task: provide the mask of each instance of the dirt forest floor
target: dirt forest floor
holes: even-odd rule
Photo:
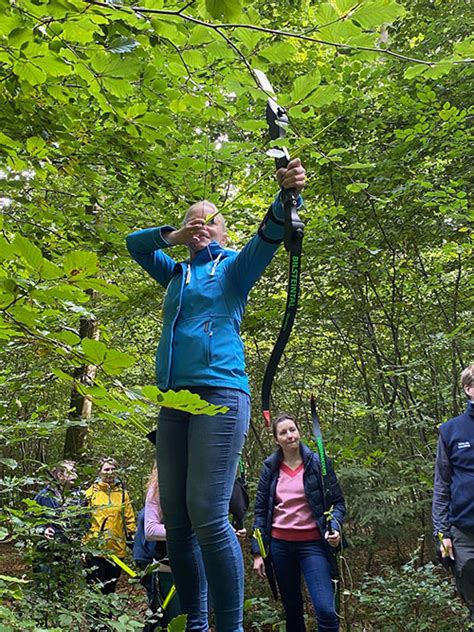
[[[245,632],[278,632],[278,627],[272,625],[279,621],[283,624],[281,606],[273,601],[267,589],[266,583],[257,579],[250,573],[246,578],[246,593]],[[145,590],[137,581],[129,581],[129,577],[123,571],[118,586],[118,591],[124,599],[122,612],[126,613],[136,621],[144,621],[147,604]],[[355,603],[352,598],[345,595],[343,599],[345,603],[341,607],[341,613],[344,617],[341,623],[341,631],[364,632],[398,632],[399,628],[380,626],[380,623],[366,621],[360,622],[361,618],[355,607]],[[0,546],[0,575],[28,579],[30,578],[30,568],[17,547],[11,542],[2,542]],[[434,626],[428,625],[420,629],[430,632],[444,632],[448,629],[452,632],[462,631],[466,629],[464,610],[460,604],[452,580],[446,575],[444,588],[451,596],[451,604],[453,608],[457,604],[458,616],[449,617],[450,623],[439,620]],[[3,605],[10,609],[17,609],[19,602],[5,601]],[[352,580],[355,586],[360,582],[360,578],[353,575]],[[0,632],[9,632],[8,628],[2,625],[0,620]],[[250,568],[251,559],[245,559],[246,568]],[[346,584],[345,588],[352,592],[353,584]],[[78,629],[69,627],[67,632],[78,632]],[[308,598],[307,612],[311,611]],[[361,566],[353,561],[353,567]]]
[[[28,579],[30,570],[17,547],[11,542],[0,542],[0,575]],[[122,573],[118,586],[118,592],[122,595],[126,597],[126,601],[130,608],[130,614],[133,610],[133,616],[138,620],[144,620],[147,607],[146,596],[144,589],[138,583],[131,583],[126,573]],[[260,627],[261,632],[272,632],[273,629],[271,625]],[[245,628],[246,632],[255,632],[255,628],[250,623]],[[2,627],[0,621],[0,628],[1,632],[5,632]],[[7,607],[10,605],[6,602]],[[212,628],[208,631],[212,632]],[[75,632],[71,630],[67,632]]]
[[[0,543],[0,575],[20,577],[27,572],[26,566],[13,543],[8,542],[6,543]]]

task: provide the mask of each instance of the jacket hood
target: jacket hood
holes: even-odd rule
[[[237,252],[229,248],[225,248],[215,241],[211,241],[207,246],[200,250],[195,253],[194,260],[198,261],[203,263],[215,260],[219,255],[221,259],[231,256],[235,256]]]

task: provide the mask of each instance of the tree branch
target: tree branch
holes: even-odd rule
[[[163,15],[171,17],[178,17],[198,25],[208,28],[217,32],[222,35],[219,31],[221,29],[233,29],[237,28],[246,29],[289,38],[292,38],[333,47],[338,49],[371,52],[380,55],[387,55],[407,62],[421,64],[430,67],[436,66],[437,62],[433,62],[417,58],[410,57],[392,50],[346,44],[338,42],[332,42],[315,38],[304,34],[270,28],[249,24],[244,24],[236,23],[232,24],[224,23],[214,24],[183,13],[184,8],[177,10],[154,9],[135,6],[118,6],[113,3],[110,4],[99,0],[82,0],[86,3],[108,9],[114,9],[122,11],[130,11],[138,13],[147,14]],[[451,64],[473,63],[474,60],[468,59],[462,60],[451,60]]]

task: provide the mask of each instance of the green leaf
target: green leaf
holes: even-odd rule
[[[350,184],[346,186],[346,190],[350,192],[357,193],[368,188],[368,183],[359,182],[355,182]]]
[[[110,93],[120,98],[124,98],[129,96],[133,94],[134,89],[128,80],[109,77],[104,77],[101,81],[103,87]]]
[[[260,50],[258,54],[273,63],[277,64],[281,64],[286,63],[291,60],[295,57],[297,52],[293,45],[292,45],[287,42],[279,42]]]
[[[52,369],[51,370],[51,374],[52,373],[62,381],[69,383],[70,383],[74,382],[74,378],[72,376],[58,368],[54,368]]]
[[[97,340],[92,339],[88,338],[84,338],[81,342],[82,348],[87,359],[91,364],[99,365],[104,361],[107,352],[107,348],[105,344]]]
[[[457,55],[467,58],[474,57],[474,39],[472,36],[454,44],[454,49]]]
[[[116,286],[102,279],[94,278],[90,278],[82,281],[75,282],[75,285],[83,289],[91,289],[99,292],[106,295],[118,298],[122,301],[127,301],[128,297]]]
[[[198,395],[185,390],[180,390],[179,392],[171,391],[163,392],[155,386],[147,386],[140,389],[143,396],[160,405],[179,410],[183,410],[192,414],[204,414],[213,416],[216,414],[221,414],[225,413],[229,410],[227,406],[218,406],[209,404]]]
[[[226,60],[231,61],[235,60],[235,53],[225,42],[221,41],[214,41],[206,47],[206,52],[209,62],[221,60]]]
[[[190,37],[189,38],[189,44],[193,46],[197,45],[201,45],[208,42],[213,41],[214,37],[213,32],[209,28],[199,25],[197,25],[192,28]]]
[[[27,81],[30,85],[35,86],[43,83],[46,81],[47,77],[46,73],[40,68],[36,65],[28,61],[24,60],[20,60],[13,65],[13,70],[16,75],[21,79]]]
[[[298,102],[302,100],[317,88],[321,80],[321,73],[316,69],[309,74],[298,77],[294,82],[291,93],[291,100],[294,102]]]
[[[24,44],[25,44],[31,40],[31,29],[22,27],[14,30],[8,35],[8,42],[10,46],[16,49],[22,49]]]
[[[33,269],[39,271],[40,268],[43,262],[43,257],[40,249],[23,236],[17,233],[13,242],[13,247]]]
[[[94,33],[100,29],[100,27],[90,20],[86,18],[79,20],[69,21],[64,24],[62,35],[63,38],[70,41],[85,44],[94,41]]]
[[[391,0],[375,0],[371,2],[366,2],[359,7],[351,16],[351,20],[353,20],[363,28],[367,29],[387,23],[390,23],[399,17],[405,15],[406,11],[404,7]]]
[[[0,23],[0,35],[7,35],[13,31],[17,28],[22,27],[23,23],[19,15],[13,14],[15,15],[4,15],[3,13]]]
[[[361,33],[360,27],[357,26],[349,20],[344,20],[331,24],[326,27],[320,29],[318,36],[329,42],[337,42],[341,43],[352,41],[352,39],[357,38]]]
[[[12,244],[9,243],[4,237],[0,235],[0,259],[7,260],[11,260],[15,258],[15,249]]]
[[[453,65],[449,63],[439,63],[432,67],[428,67],[424,73],[424,77],[428,77],[433,79],[437,79],[442,76],[448,73],[453,69]]]
[[[121,77],[121,58],[105,51],[97,51],[91,55],[90,60],[91,66],[94,70],[97,73],[101,76],[110,76]]]
[[[156,112],[147,112],[141,117],[136,121],[139,123],[158,130],[165,128],[172,127],[174,123],[173,119],[169,115],[154,113]]]
[[[426,71],[428,67],[424,65],[420,64],[416,64],[411,66],[410,66],[405,70],[404,74],[404,78],[409,79],[415,78],[416,77],[422,74]]]
[[[333,85],[324,85],[319,87],[306,99],[305,103],[309,105],[313,105],[315,107],[323,107],[341,99],[341,95],[337,86]]]
[[[155,32],[163,37],[172,41],[176,44],[178,44],[178,31],[176,25],[173,23],[171,23],[165,19],[159,17],[155,17],[151,19],[151,24],[154,28]]]
[[[49,75],[55,77],[60,77],[70,75],[73,71],[73,65],[65,61],[57,56],[49,55],[41,58],[41,68]]]
[[[135,363],[135,359],[132,355],[113,349],[107,351],[105,360],[102,364],[102,367],[105,372],[110,375],[115,375],[121,373],[123,369],[127,368],[131,366]]]
[[[192,68],[204,68],[206,64],[206,59],[203,53],[197,50],[189,50],[187,51],[183,51],[182,55],[184,60],[186,64]]]
[[[2,146],[12,148],[16,148],[21,147],[19,143],[3,133],[4,132],[0,132],[0,146]]]
[[[75,304],[88,302],[90,300],[90,296],[72,284],[61,283],[52,287],[51,287],[46,290],[33,290],[31,293],[32,297],[49,304],[53,303],[52,299],[58,299],[62,301],[70,302]]]
[[[355,7],[359,4],[359,0],[332,0],[340,16],[348,13],[351,9]]]
[[[39,269],[41,276],[45,279],[55,279],[60,278],[64,276],[63,270],[57,265],[47,259],[43,259],[43,261]]]
[[[98,259],[95,253],[88,251],[79,250],[69,253],[64,259],[63,268],[67,276],[71,278],[72,281],[97,274],[98,268]]]
[[[76,333],[67,330],[63,330],[63,331],[51,333],[49,337],[53,338],[68,345],[72,347],[77,345],[81,343],[81,338]]]
[[[16,321],[28,326],[33,329],[38,328],[40,314],[38,310],[28,307],[26,307],[24,301],[22,304],[18,303],[12,306],[9,310],[10,313]]]
[[[235,34],[238,40],[250,51],[254,51],[258,44],[264,36],[264,33],[256,31],[249,29],[238,28],[235,30]]]
[[[232,21],[238,21],[242,11],[241,0],[206,0],[206,9],[212,18],[229,22]]]
[[[255,120],[236,120],[235,123],[238,127],[244,130],[254,132],[260,130],[267,129],[267,125],[266,121],[262,120]]]
[[[169,632],[185,632],[186,627],[187,615],[179,615],[172,620],[168,625],[167,630]]]
[[[27,139],[26,145],[27,151],[31,154],[35,154],[44,148],[46,144],[43,138],[36,136],[34,136]]]
[[[339,12],[331,5],[327,3],[320,3],[315,14],[315,18],[318,28],[320,28],[326,24],[333,22],[339,18]]]

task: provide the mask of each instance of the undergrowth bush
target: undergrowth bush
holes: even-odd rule
[[[417,567],[413,559],[401,567],[400,572],[393,568],[388,568],[383,575],[365,576],[362,584],[354,594],[358,602],[356,619],[364,626],[356,629],[373,630],[379,632],[449,632],[467,629],[467,609],[456,595],[454,587],[441,567],[435,567],[431,562]]]

